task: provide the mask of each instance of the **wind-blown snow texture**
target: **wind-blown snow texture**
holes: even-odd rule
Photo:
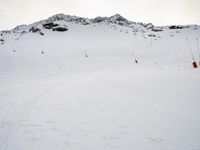
[[[66,149],[79,150],[200,150],[200,98],[199,94],[200,84],[200,69],[192,69],[192,60],[190,49],[192,49],[195,60],[199,62],[199,57],[196,38],[200,38],[200,26],[195,25],[181,26],[171,26],[157,27],[151,24],[147,24],[131,22],[119,15],[108,17],[98,17],[94,19],[83,18],[59,14],[45,20],[29,25],[19,26],[10,31],[0,31],[0,150],[62,150]],[[134,54],[139,63],[135,64]],[[187,45],[186,37],[191,45]]]

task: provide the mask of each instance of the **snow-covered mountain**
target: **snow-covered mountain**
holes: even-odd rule
[[[152,24],[138,23],[130,21],[118,14],[110,17],[99,17],[92,19],[78,17],[61,14],[57,14],[47,19],[28,25],[21,25],[9,31],[1,31],[0,34],[0,51],[2,59],[3,60],[9,55],[13,55],[13,62],[16,58],[17,64],[24,60],[23,64],[28,64],[32,65],[36,63],[36,61],[26,63],[26,61],[30,61],[29,57],[34,57],[32,55],[41,56],[41,53],[45,53],[45,56],[54,57],[58,55],[64,59],[70,57],[70,60],[84,57],[84,53],[88,52],[91,59],[96,57],[101,58],[118,58],[126,61],[132,63],[133,57],[137,57],[138,61],[143,64],[169,68],[183,68],[187,69],[192,67],[192,60],[191,49],[197,63],[200,60],[199,56],[196,39],[199,38],[200,26],[196,25],[189,25],[185,26],[177,25],[159,27]],[[2,62],[0,66],[2,73],[8,72],[16,68],[16,72],[22,70],[18,66],[12,67],[12,62],[8,65],[6,61]],[[41,58],[43,62],[47,58]],[[28,66],[28,70],[33,67]],[[19,58],[21,61],[17,61]]]
[[[200,134],[198,134],[200,123],[200,98],[199,94],[200,84],[200,72],[199,68],[194,69],[192,65],[193,59],[199,64],[200,58],[199,47],[200,37],[200,26],[196,25],[173,25],[160,27],[150,24],[132,22],[118,14],[110,17],[99,17],[91,19],[59,14],[46,19],[29,25],[21,25],[9,31],[0,31],[0,150],[60,150],[64,149],[79,150],[177,150],[200,150]]]
[[[5,36],[8,34],[14,34],[14,36],[22,36],[23,34],[30,33],[40,33],[38,34],[43,35],[45,34],[41,31],[47,29],[51,31],[55,31],[62,32],[68,31],[68,29],[67,25],[70,23],[71,24],[86,25],[118,25],[124,27],[126,27],[132,29],[132,32],[145,32],[149,31],[156,32],[161,32],[168,29],[174,30],[178,30],[190,28],[196,30],[200,29],[198,25],[189,25],[185,26],[181,25],[161,26],[155,26],[151,23],[146,24],[144,23],[138,23],[131,21],[130,21],[118,14],[116,14],[110,17],[97,17],[93,19],[84,18],[80,17],[67,15],[62,14],[58,14],[41,21],[28,25],[20,25],[9,31],[2,31],[0,32],[1,36],[1,41],[3,45],[5,41],[4,35]]]

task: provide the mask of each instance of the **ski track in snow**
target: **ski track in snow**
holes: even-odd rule
[[[198,149],[197,145],[192,145],[194,139],[198,142],[198,135],[193,135],[194,130],[199,128],[199,119],[196,113],[189,115],[183,111],[176,112],[168,107],[162,106],[147,102],[148,96],[145,100],[144,97],[132,97],[125,93],[121,92],[110,86],[109,82],[105,83],[107,79],[99,75],[89,79],[84,79],[85,76],[78,75],[78,77],[67,79],[59,78],[53,83],[38,83],[38,88],[29,100],[30,95],[26,95],[17,105],[12,103],[4,104],[1,111],[0,132],[1,150],[28,149],[103,149],[130,149],[134,148],[144,149],[148,148],[175,149],[189,149],[188,148]],[[31,79],[26,83],[32,88],[22,87],[19,91],[30,92],[29,90],[35,89],[35,82],[31,84]],[[99,82],[99,79],[104,80],[104,84]],[[164,123],[158,124],[159,120]],[[184,133],[185,129],[189,131]],[[44,79],[47,81],[51,79]]]

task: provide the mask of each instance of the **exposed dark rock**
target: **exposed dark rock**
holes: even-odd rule
[[[43,27],[47,29],[51,29],[60,25],[56,24],[55,24],[52,22],[50,23],[43,24]]]
[[[61,20],[68,22],[72,22],[76,24],[88,25],[91,24],[91,20],[87,18],[80,17],[67,15],[62,14],[59,14],[55,15],[47,19],[48,22],[53,22]]]
[[[173,25],[168,28],[170,29],[182,29],[187,28],[183,26],[179,26]]]
[[[10,34],[12,32],[10,31],[2,31],[3,34]]]
[[[63,32],[67,31],[69,30],[65,27],[56,27],[51,30],[56,31]]]
[[[154,27],[152,23],[147,23],[149,24],[144,24],[143,26],[148,29],[153,29]]]
[[[34,33],[39,33],[40,35],[44,35],[44,33],[40,31],[42,30],[36,27],[30,27],[32,28],[28,31]],[[23,34],[23,33],[22,32],[22,34]]]
[[[156,37],[156,35],[154,34],[150,34],[147,36],[152,37]]]
[[[21,36],[27,32],[23,31],[22,31],[20,35]],[[29,30],[29,32],[30,32],[30,31]]]
[[[0,39],[1,46],[2,45],[6,42],[5,41],[4,39]]]
[[[58,24],[56,24],[52,22],[44,24],[43,23],[43,27],[47,29],[52,29],[52,31],[64,32],[69,30],[68,29],[65,25],[65,27],[62,27]],[[85,22],[85,24],[86,24],[86,23]]]
[[[155,32],[160,32],[164,30],[160,29],[152,28],[152,31]]]
[[[115,14],[117,15],[112,16],[109,18],[109,22],[117,24],[123,26],[128,26],[129,22],[129,21],[120,15],[119,14]]]
[[[84,25],[89,25],[90,23],[85,20],[81,23]]]
[[[106,17],[96,17],[93,21],[94,23],[98,23],[102,22],[106,20]]]
[[[35,27],[33,27],[28,31],[31,32],[35,33],[40,31],[41,30]]]

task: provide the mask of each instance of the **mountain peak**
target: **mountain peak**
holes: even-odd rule
[[[111,16],[109,19],[111,23],[119,24],[120,25],[124,26],[124,25],[126,26],[131,23],[127,20],[127,19],[123,17],[119,14],[114,14],[116,15]]]
[[[62,14],[64,13],[61,13],[54,15],[48,18],[47,20],[50,21],[60,21],[58,20],[73,21],[88,20],[96,22],[95,21],[95,20],[99,20],[100,23],[100,19],[102,21],[107,21],[105,20],[112,22],[112,23],[121,22],[126,22],[127,24],[128,20],[119,14],[116,14],[109,17],[97,17],[94,19],[90,19],[82,17],[73,16]]]
[[[116,20],[126,20],[126,21],[128,20],[119,14],[116,14],[112,16],[109,18]]]
[[[54,21],[65,20],[66,18],[68,16],[62,13],[60,13],[55,15],[54,15],[48,18],[47,20],[52,21]]]

